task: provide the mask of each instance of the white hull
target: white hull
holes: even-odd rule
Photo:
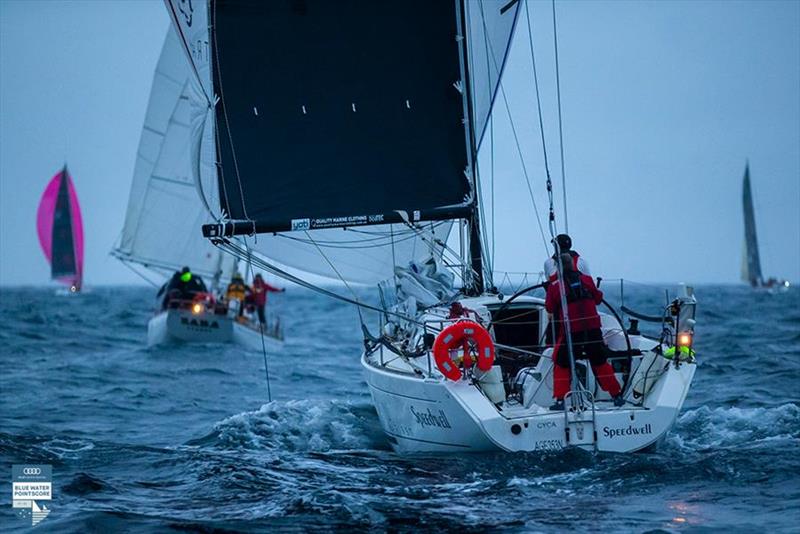
[[[644,406],[613,407],[610,402],[597,402],[594,424],[589,410],[579,416],[536,406],[528,410],[509,410],[507,414],[496,408],[478,387],[464,380],[455,382],[443,378],[435,379],[404,375],[377,368],[362,357],[366,380],[383,429],[394,449],[400,452],[441,452],[502,450],[515,451],[559,450],[573,445],[588,450],[619,452],[634,452],[657,444],[671,428],[683,404],[696,368],[696,364],[683,364],[677,369],[671,366],[650,393]],[[569,417],[569,442],[565,429]],[[519,432],[514,434],[516,424]]]
[[[643,354],[631,358],[631,382],[624,390],[625,406],[615,407],[610,396],[597,386],[590,368],[580,363],[585,376],[584,386],[594,400],[582,404],[584,410],[552,410],[552,349],[547,349],[534,367],[527,367],[531,381],[525,383],[522,402],[501,392],[503,400],[492,402],[474,375],[455,381],[447,379],[437,370],[430,354],[404,358],[380,345],[362,355],[361,361],[367,383],[382,427],[394,449],[401,453],[476,451],[540,451],[578,447],[589,451],[634,452],[656,446],[673,426],[688,393],[696,368],[694,361],[683,361],[677,364],[651,351],[659,343],[640,336],[631,336],[631,345]],[[603,329],[607,344],[614,350],[620,350],[624,339],[619,324],[610,316],[603,316]],[[643,384],[637,372],[646,373],[648,386],[642,397],[634,384]],[[618,371],[617,377],[622,385],[624,376]],[[482,301],[470,303],[475,310]],[[539,306],[532,298],[527,305]],[[646,366],[644,353],[649,354]]]
[[[150,319],[148,323],[148,346],[177,342],[210,343],[228,343],[233,342],[253,350],[262,350],[262,336],[259,331],[247,325],[240,323],[225,315],[218,315],[206,313],[195,315],[190,310],[171,309],[162,311]],[[263,338],[267,350],[283,344],[282,340],[265,333]]]

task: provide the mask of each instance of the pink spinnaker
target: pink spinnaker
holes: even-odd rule
[[[73,257],[74,273],[53,277],[58,281],[74,287],[80,289],[82,282],[84,251],[84,239],[81,212],[76,192],[71,178],[65,166],[63,170],[59,171],[50,181],[46,187],[41,199],[37,213],[37,233],[44,254],[51,266],[53,262],[53,245],[54,225],[58,203],[59,192],[62,185],[62,180],[66,180],[68,212],[61,215],[68,215],[71,232],[71,247]]]

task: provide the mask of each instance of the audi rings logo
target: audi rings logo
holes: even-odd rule
[[[23,469],[23,474],[26,475],[40,475],[42,472],[41,468],[35,468],[29,467]]]

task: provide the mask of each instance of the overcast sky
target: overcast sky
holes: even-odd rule
[[[741,180],[746,159],[750,161],[764,274],[800,280],[800,2],[599,2],[557,2],[570,232],[577,248],[590,260],[595,274],[646,281],[737,282],[740,273],[742,240]],[[108,254],[120,232],[152,75],[169,21],[162,1],[24,2],[0,0],[0,284],[47,284],[49,270],[36,238],[35,216],[39,198],[48,180],[67,161],[82,205],[86,238],[86,284],[137,283],[139,279]],[[496,123],[496,265],[497,269],[539,271],[544,253],[507,120],[501,107]],[[505,84],[540,209],[545,207],[541,146],[532,101],[527,26],[522,18]],[[544,100],[546,133],[553,177],[560,189],[552,51],[552,22],[549,2],[531,2],[535,40]]]

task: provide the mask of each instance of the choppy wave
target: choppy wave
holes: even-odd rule
[[[800,508],[800,403],[797,385],[800,368],[800,319],[792,295],[755,296],[745,288],[701,288],[696,347],[700,364],[684,410],[659,450],[635,455],[593,454],[578,450],[544,454],[396,455],[389,450],[358,366],[359,334],[352,310],[298,289],[270,300],[283,310],[288,339],[283,352],[269,354],[269,385],[261,354],[221,345],[144,348],[144,337],[152,299],[149,290],[112,288],[54,301],[50,292],[2,289],[0,317],[3,321],[0,384],[0,460],[3,464],[40,462],[53,465],[57,496],[47,522],[52,530],[65,531],[365,530],[559,531],[563,530],[680,531],[686,529],[792,531],[796,526],[790,511]],[[664,300],[625,290],[629,306],[646,312]],[[17,521],[8,507],[0,509],[1,522]]]
[[[800,407],[792,402],[772,408],[743,408],[735,407],[725,408],[719,407],[715,408],[703,407],[688,411],[679,417],[676,436],[682,446],[704,449],[727,447],[758,447],[766,441],[773,442],[777,440],[796,441],[800,440]]]
[[[211,433],[199,439],[191,441],[190,445],[210,445],[220,448],[267,449],[293,452],[343,450],[362,450],[386,448],[386,439],[375,431],[378,423],[376,414],[371,405],[334,400],[293,400],[284,402],[274,401],[263,405],[258,410],[241,413],[227,418],[215,425]]]

